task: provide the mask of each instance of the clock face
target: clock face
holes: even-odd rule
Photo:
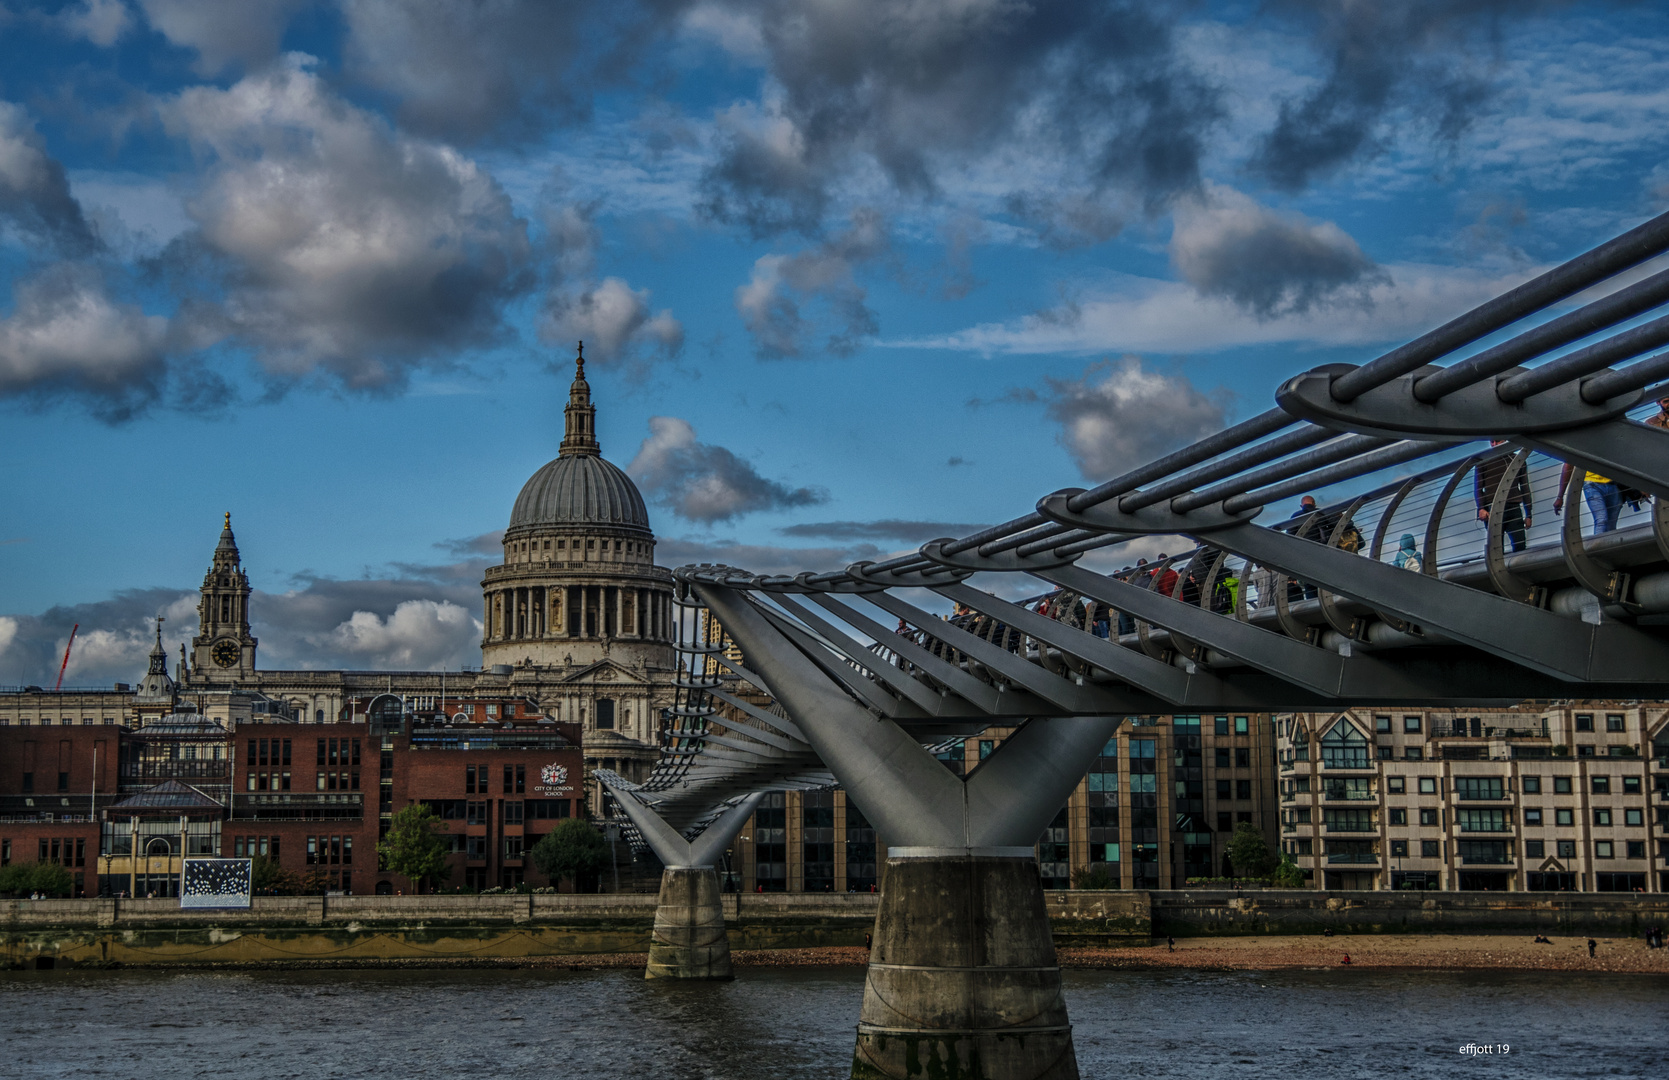
[[[218,666],[225,668],[235,666],[241,658],[241,649],[235,641],[229,640],[222,640],[215,643],[211,651],[211,657]]]

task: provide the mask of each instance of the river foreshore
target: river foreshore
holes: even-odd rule
[[[1352,967],[1423,969],[1492,969],[1625,972],[1669,975],[1669,949],[1651,949],[1639,938],[1596,938],[1596,957],[1588,958],[1585,937],[1552,937],[1552,944],[1536,944],[1531,937],[1512,935],[1386,935],[1213,937],[1177,939],[1173,952],[1162,938],[1148,945],[1109,947],[1070,947],[1059,950],[1060,963],[1067,968],[1180,968],[1230,970],[1338,967],[1348,954]],[[867,952],[862,946],[771,950],[737,950],[732,954],[735,967],[784,966],[861,966],[867,962]],[[642,966],[645,954],[605,954],[551,959],[550,966],[589,967]]]

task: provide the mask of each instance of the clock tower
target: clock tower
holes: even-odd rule
[[[251,635],[248,618],[248,598],[251,591],[232,532],[229,511],[211,565],[202,584],[199,607],[200,629],[193,641],[192,667],[195,678],[217,681],[252,677],[255,669],[257,640]]]

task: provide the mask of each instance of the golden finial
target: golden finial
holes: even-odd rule
[[[224,518],[224,527],[229,530],[230,527],[230,512],[226,511]]]
[[[584,379],[584,369],[583,340],[578,342],[577,373],[576,378]]]

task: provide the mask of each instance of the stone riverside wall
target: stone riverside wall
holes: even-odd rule
[[[1636,935],[1651,925],[1669,926],[1669,897],[1663,894],[1391,891],[1326,891],[1250,890],[1238,895],[1231,891],[1164,891],[1151,893],[1152,934],[1182,937],[1223,935],[1341,933],[1471,933]]]
[[[174,899],[0,901],[0,966],[35,966],[38,957],[67,965],[119,963],[137,965],[343,961],[501,959],[648,951],[657,897],[648,894],[259,898],[248,911],[181,911]],[[1166,936],[1339,933],[1519,933],[1635,935],[1651,924],[1669,926],[1669,897],[1658,894],[1251,891],[1045,892],[1045,900],[1057,946],[1124,944]],[[860,945],[874,924],[878,894],[726,894],[721,900],[732,950]]]
[[[128,965],[408,960],[509,959],[648,950],[657,897],[643,894],[525,894],[497,896],[257,897],[249,910],[213,911],[180,910],[175,899],[0,901],[0,966],[36,966],[37,957],[65,965],[122,963]],[[878,897],[872,894],[731,894],[723,897],[723,910],[733,949],[759,949],[861,944],[873,924]]]

